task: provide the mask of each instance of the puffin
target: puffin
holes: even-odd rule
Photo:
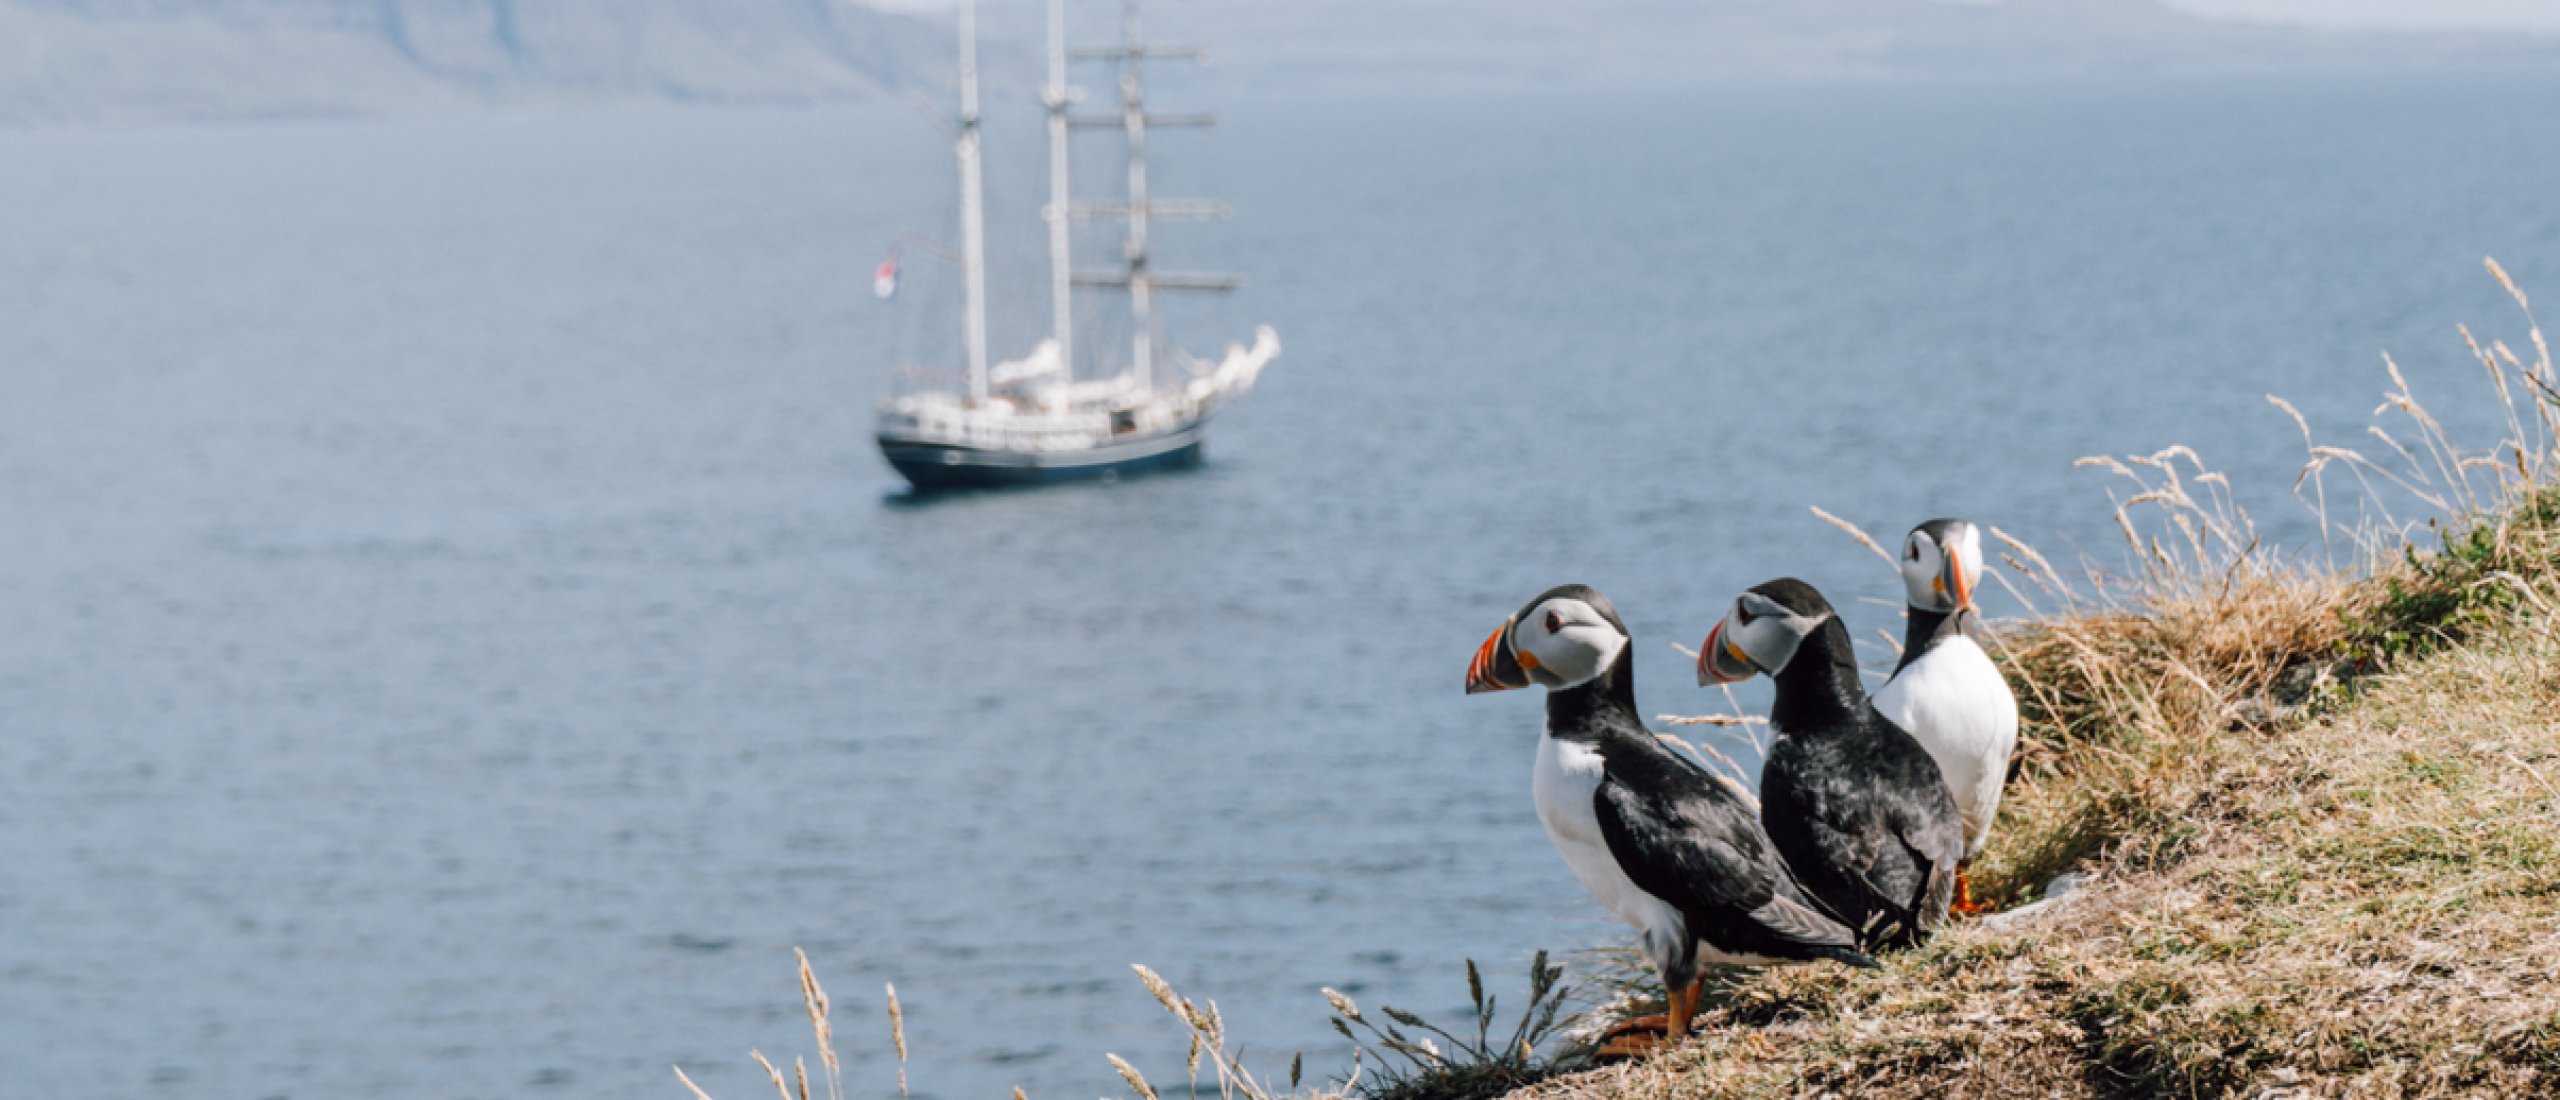
[[[1962,820],[1937,764],[1912,736],[1880,715],[1863,690],[1848,630],[1819,590],[1800,580],[1783,577],[1746,590],[1708,635],[1697,658],[1700,685],[1728,684],[1767,674],[1776,686],[1768,721],[1777,736],[1764,765],[1760,792],[1762,825],[1796,877],[1831,916],[1857,932],[1861,950],[1917,946],[1947,916],[1964,844]]]
[[[1911,734],[1936,760],[1962,819],[1966,845],[1957,871],[1953,911],[1967,915],[1981,911],[1970,892],[1969,868],[1988,840],[2017,736],[2020,712],[2013,691],[1980,644],[1980,618],[1971,597],[1983,567],[1979,529],[1963,519],[1933,519],[1911,530],[1898,563],[1907,593],[1907,630],[1901,660],[1889,681],[1874,693],[1874,707],[1889,721]]]
[[[1794,880],[1751,807],[1705,768],[1665,745],[1641,720],[1634,697],[1630,634],[1609,600],[1592,587],[1576,584],[1552,588],[1533,599],[1482,642],[1466,673],[1467,694],[1544,686],[1548,711],[1531,784],[1536,811],[1551,841],[1575,876],[1613,915],[1641,932],[1639,949],[1659,974],[1670,999],[1666,1030],[1671,1041],[1685,1035],[1700,998],[1699,979],[1705,965],[1753,966],[1831,960],[1858,967],[1876,967],[1848,927],[1817,909]]]

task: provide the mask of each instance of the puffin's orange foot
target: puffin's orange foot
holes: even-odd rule
[[[1950,910],[1954,914],[1964,916],[1975,916],[1987,911],[1988,907],[1978,902],[1973,898],[1970,890],[1969,863],[1960,863],[1956,871],[1955,897]]]
[[[1667,1035],[1655,1032],[1633,1031],[1615,1035],[1602,1043],[1593,1056],[1595,1061],[1605,1063],[1648,1058],[1668,1045]]]
[[[1600,1061],[1612,1061],[1646,1057],[1656,1052],[1666,1044],[1670,1021],[1666,1015],[1657,1014],[1620,1021],[1604,1032],[1594,1057]]]

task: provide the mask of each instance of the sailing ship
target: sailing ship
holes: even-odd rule
[[[1047,78],[1042,97],[1047,110],[1049,193],[1044,209],[1050,266],[1050,332],[1021,358],[989,364],[984,212],[974,1],[964,0],[959,13],[960,112],[955,135],[959,175],[965,388],[893,393],[880,402],[876,437],[886,459],[919,491],[1006,486],[1118,474],[1198,462],[1211,413],[1249,389],[1280,348],[1272,328],[1258,326],[1250,344],[1231,343],[1215,361],[1195,358],[1167,339],[1158,298],[1181,292],[1231,290],[1239,280],[1230,274],[1156,269],[1150,262],[1150,228],[1158,220],[1219,218],[1230,212],[1223,202],[1153,196],[1148,183],[1146,144],[1151,129],[1210,125],[1211,115],[1150,112],[1145,101],[1144,68],[1150,60],[1200,60],[1201,50],[1147,45],[1141,40],[1134,0],[1123,4],[1120,42],[1099,49],[1067,49],[1064,0],[1049,0]],[[1074,324],[1078,292],[1113,294],[1112,309],[1126,308],[1132,334],[1127,361],[1110,374],[1089,378],[1079,370]],[[1108,200],[1078,200],[1069,188],[1070,137],[1085,129],[1115,129],[1123,134],[1128,161],[1125,193]],[[1117,71],[1118,111],[1092,114],[1071,111],[1078,94],[1067,84],[1070,60],[1110,63]],[[1071,255],[1073,222],[1108,219],[1126,225],[1117,265],[1079,268]]]

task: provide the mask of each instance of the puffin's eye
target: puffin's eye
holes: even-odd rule
[[[1551,634],[1560,633],[1563,627],[1563,622],[1559,614],[1551,609],[1545,616],[1545,628]]]
[[[1908,545],[1908,560],[1915,562],[1920,561],[1920,545],[1915,537]]]
[[[1738,602],[1736,606],[1737,624],[1743,626],[1749,626],[1756,618],[1746,603]]]

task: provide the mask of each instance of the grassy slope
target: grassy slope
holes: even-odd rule
[[[2560,505],[2546,493],[2465,534],[2435,556],[2407,558],[2365,579],[2341,582],[2265,566],[2155,594],[2152,613],[2054,618],[2006,639],[2032,744],[1982,871],[2010,901],[2067,866],[2096,871],[2095,885],[2006,924],[1961,926],[1875,975],[1808,967],[1753,976],[1735,989],[1688,1045],[1649,1062],[1564,1077],[1523,1095],[1555,1097],[1843,1094],[1866,1096],[2509,1095],[2560,1093],[2560,695],[2560,640],[2549,612],[2560,596]]]

